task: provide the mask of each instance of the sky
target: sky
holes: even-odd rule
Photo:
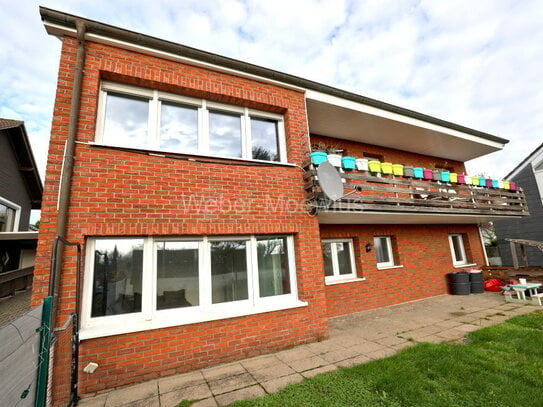
[[[536,0],[513,1],[505,0],[482,1],[464,0],[431,1],[391,0],[257,0],[92,0],[72,1],[62,0],[22,1],[0,0],[0,117],[24,120],[41,175],[44,180],[61,42],[56,38],[46,34],[37,7],[44,6],[299,76],[413,110],[511,140],[504,150],[467,162],[468,173],[503,177],[543,141],[543,2]]]

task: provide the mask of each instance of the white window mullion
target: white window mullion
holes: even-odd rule
[[[283,163],[287,163],[288,162],[287,157],[287,152],[285,134],[284,124],[284,120],[282,119],[277,121],[277,127],[279,143],[279,161]]]
[[[249,299],[254,306],[260,297],[259,282],[259,277],[257,243],[256,237],[252,236],[250,240],[247,242],[249,246],[247,252],[248,259],[247,260],[247,264],[249,268],[247,275],[248,275],[248,279]]]
[[[242,157],[248,159],[252,159],[252,150],[251,127],[251,123],[249,113],[249,109],[245,107],[244,113],[241,117],[241,129],[242,151]]]
[[[200,306],[204,310],[211,308],[212,298],[211,266],[210,251],[210,247],[208,238],[205,236],[199,244],[199,286]]]
[[[208,154],[209,150],[209,112],[206,101],[202,100],[202,106],[198,110],[198,117],[199,121],[198,130],[198,150],[200,154]]]
[[[160,149],[160,130],[161,122],[160,124],[161,112],[161,102],[158,97],[158,91],[154,91],[153,99],[150,102],[151,106],[150,109],[151,113],[150,126],[153,130],[153,134],[150,134],[150,139],[153,144],[152,145],[153,149]]]
[[[156,296],[156,268],[154,264],[153,244],[153,240],[150,236],[144,239],[143,252],[143,261],[142,284],[142,310],[143,318],[147,321],[152,320],[154,312],[153,305],[154,303],[153,296]]]
[[[298,298],[297,280],[296,269],[296,264],[294,243],[293,236],[288,235],[287,240],[288,259],[289,271],[289,275],[291,287],[291,294],[294,298]]]
[[[332,263],[333,273],[334,277],[340,277],[339,266],[339,264],[337,254],[337,243],[332,241],[331,246]]]
[[[98,110],[99,114],[97,115],[96,126],[96,130],[95,141],[98,143],[103,143],[103,137],[105,122],[105,117],[107,98],[107,92],[101,88],[99,93],[98,106]]]

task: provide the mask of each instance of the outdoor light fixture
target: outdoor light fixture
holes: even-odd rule
[[[367,253],[371,251],[372,249],[372,247],[370,243],[367,243],[365,246],[365,250]]]

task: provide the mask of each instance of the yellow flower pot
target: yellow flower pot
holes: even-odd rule
[[[393,171],[392,170],[393,168],[392,163],[387,162],[383,162],[382,164],[381,162],[381,172],[384,174],[392,174]]]
[[[458,181],[458,177],[457,173],[455,173],[451,172],[449,176],[451,184],[452,183],[457,183]]]
[[[392,167],[393,174],[396,176],[403,176],[404,174],[404,166],[400,164],[393,164]]]
[[[373,173],[379,173],[381,170],[381,163],[378,161],[369,161],[368,163],[369,171]]]

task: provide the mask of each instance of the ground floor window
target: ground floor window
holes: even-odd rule
[[[322,246],[324,261],[325,278],[326,282],[332,282],[356,278],[356,269],[354,259],[354,252],[352,239],[328,239],[322,241]]]
[[[374,238],[374,245],[376,257],[377,267],[381,268],[394,266],[395,262],[393,251],[392,242],[391,236],[379,236]]]
[[[300,304],[297,298],[293,236],[240,236],[235,237],[159,238],[155,237],[117,238],[89,238],[87,242],[87,252],[82,321],[82,329],[95,330],[94,337],[120,330],[118,324],[134,325],[132,330],[139,330],[138,326],[148,325],[150,329],[158,325],[173,325],[194,322],[257,312],[264,309],[283,308]]]
[[[460,266],[468,264],[468,259],[466,255],[466,252],[464,243],[464,239],[462,234],[449,234],[449,241],[452,259],[455,266]]]

